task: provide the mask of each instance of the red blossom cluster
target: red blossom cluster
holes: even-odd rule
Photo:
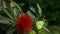
[[[27,32],[31,29],[32,25],[32,21],[31,17],[27,15],[24,13],[22,13],[18,18],[18,20],[17,18],[15,25],[16,23],[16,29],[19,31],[23,32]]]

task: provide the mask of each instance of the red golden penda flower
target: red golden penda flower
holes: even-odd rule
[[[29,17],[31,16],[29,16],[24,13],[22,13],[16,21],[16,24],[15,22],[16,25],[15,24],[16,28],[17,30],[21,32],[28,32],[32,26],[32,19]]]

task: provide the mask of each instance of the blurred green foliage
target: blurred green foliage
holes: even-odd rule
[[[42,8],[43,15],[45,16],[45,19],[47,19],[48,20],[48,24],[47,26],[52,33],[52,34],[60,34],[60,29],[59,29],[60,27],[59,27],[60,26],[60,0],[14,0],[21,8],[25,12],[27,12],[29,10],[36,16],[35,13],[30,10],[30,7],[34,7],[36,9],[36,12],[39,9],[37,8],[36,3],[39,3],[40,6]],[[5,15],[5,13],[3,12],[3,14],[1,13],[1,11],[4,11],[1,9],[2,8],[2,6],[0,6],[0,14],[4,16],[7,17],[7,15]],[[2,23],[0,27],[3,27],[1,28],[2,30],[0,30],[1,32],[2,30],[6,30],[6,29],[2,29],[2,28],[9,28],[11,26],[9,25],[9,27],[7,26],[6,27],[5,26],[4,27],[2,26]],[[50,34],[43,30],[40,32],[41,34]],[[7,5],[9,3],[9,0],[5,0],[7,2]],[[3,24],[4,26],[5,24]],[[51,25],[53,25],[51,26]],[[56,25],[54,26],[54,25]],[[8,10],[9,11],[9,10]],[[37,12],[38,13],[38,12]],[[4,31],[3,32],[4,32]]]
[[[50,24],[55,25],[56,23],[56,25],[60,24],[59,22],[60,22],[59,18],[60,20],[59,16],[60,18],[60,0],[20,0],[16,1],[19,3],[23,2],[25,5],[25,7],[21,9],[27,10],[29,9],[29,5],[30,6],[35,7],[37,11],[36,4],[37,3],[39,3],[42,9],[43,13],[45,16],[45,18],[49,20]],[[18,2],[19,1],[21,2]],[[26,8],[26,6],[27,6],[27,7]],[[25,8],[26,9],[24,9],[24,8]],[[57,24],[57,22],[58,22],[58,23]],[[28,9],[27,9],[27,8],[28,8]]]

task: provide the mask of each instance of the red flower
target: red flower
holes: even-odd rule
[[[20,17],[19,15],[19,17],[16,21],[16,26],[17,30],[21,32],[25,32],[29,31],[32,26],[32,19],[29,17],[31,16],[29,16],[24,13],[23,14],[22,13]]]

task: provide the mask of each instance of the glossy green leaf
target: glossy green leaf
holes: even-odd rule
[[[43,21],[37,21],[36,24],[37,29],[41,29],[43,27],[44,23]]]

